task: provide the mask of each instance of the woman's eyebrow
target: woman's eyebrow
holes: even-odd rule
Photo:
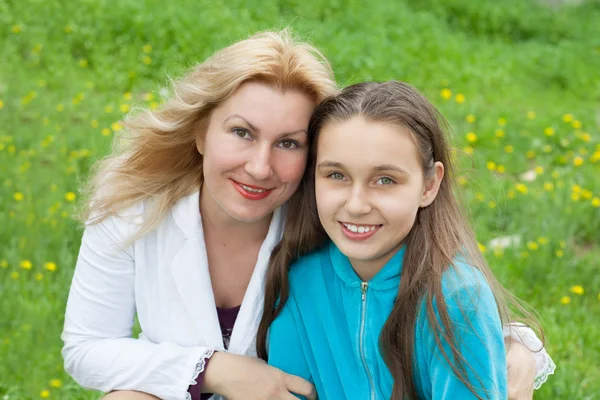
[[[254,132],[258,134],[262,133],[261,132],[260,129],[253,124],[245,118],[238,114],[233,114],[226,118],[223,122],[224,125],[227,122],[232,119],[240,119]],[[285,132],[278,136],[278,138],[282,138],[284,137],[291,136],[298,133],[303,133],[307,134],[307,129],[300,129],[293,131],[289,132]]]

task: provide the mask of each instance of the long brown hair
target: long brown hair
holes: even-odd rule
[[[328,96],[335,94],[338,90],[329,62],[317,49],[306,43],[296,40],[289,28],[278,32],[262,32],[217,51],[174,83],[172,96],[165,104],[155,111],[148,110],[126,118],[124,134],[115,139],[113,153],[94,166],[92,178],[84,189],[83,209],[79,217],[83,222],[96,223],[109,216],[113,216],[141,201],[149,201],[143,225],[135,236],[136,238],[151,230],[180,198],[199,190],[203,179],[202,167],[203,159],[196,149],[196,138],[205,133],[212,111],[233,95],[245,81],[260,81],[280,90],[298,90],[311,98],[316,105]]]
[[[414,225],[405,240],[406,247],[398,296],[392,311],[380,333],[380,348],[394,380],[392,399],[419,398],[413,379],[414,368],[413,359],[415,325],[421,302],[425,301],[426,315],[432,329],[437,346],[455,374],[481,400],[481,394],[476,392],[477,386],[483,386],[481,380],[475,385],[467,379],[467,370],[474,371],[460,352],[442,290],[442,274],[458,259],[462,259],[482,272],[493,291],[503,323],[510,321],[507,299],[532,320],[531,316],[495,279],[480,252],[473,233],[460,207],[455,192],[447,123],[438,111],[413,86],[397,81],[381,83],[369,82],[356,84],[346,88],[341,93],[326,100],[315,110],[308,127],[312,143],[307,172],[300,188],[289,204],[289,215],[282,241],[272,254],[267,277],[263,317],[258,330],[257,349],[260,358],[267,359],[266,340],[269,327],[281,310],[289,294],[287,273],[291,263],[300,257],[323,246],[327,241],[327,237],[318,219],[314,187],[314,178],[318,136],[322,127],[330,121],[343,121],[359,115],[368,120],[400,125],[410,130],[419,152],[425,179],[434,174],[434,163],[440,161],[445,167],[445,175],[436,198],[432,204],[419,210]],[[450,352],[441,343],[448,343]]]

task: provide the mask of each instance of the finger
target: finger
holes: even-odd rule
[[[316,400],[316,392],[314,387],[311,383],[304,379],[300,377],[286,373],[284,381],[287,389],[291,392],[305,397],[310,400]]]

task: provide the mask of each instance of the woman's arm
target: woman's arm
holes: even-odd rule
[[[156,344],[131,338],[135,312],[134,276],[135,271],[132,247],[121,248],[125,235],[126,223],[112,216],[97,224],[86,226],[68,300],[62,338],[64,342],[63,353],[66,371],[82,386],[105,392],[117,390],[135,390],[148,393],[163,399],[184,399],[189,385],[195,373],[196,364],[213,350],[202,347],[184,347],[171,343]]]

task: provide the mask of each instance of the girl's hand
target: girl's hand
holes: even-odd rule
[[[536,375],[536,363],[532,351],[518,341],[507,338],[506,341],[508,373],[508,396],[509,400],[529,400],[533,399],[534,383]]]
[[[288,374],[267,364],[262,360],[255,357],[239,355],[222,352],[215,352],[211,358],[204,375],[204,383],[202,391],[208,393],[217,393],[224,396],[230,400],[297,400],[293,393],[306,397],[310,400],[316,400],[316,395],[314,387],[311,383],[300,377]]]

